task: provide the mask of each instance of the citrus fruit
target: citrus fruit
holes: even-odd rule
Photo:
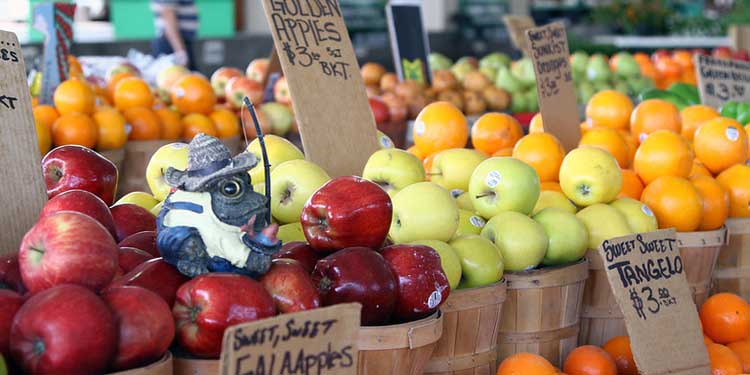
[[[94,94],[92,90],[88,84],[78,79],[68,79],[60,84],[54,92],[53,99],[56,109],[61,115],[75,112],[85,114],[91,114],[94,110],[95,105]]]
[[[236,136],[240,134],[241,130],[238,117],[231,111],[226,109],[216,109],[210,116],[210,118],[213,122],[216,128],[217,132],[219,138],[227,138]]]
[[[633,170],[627,169],[622,169],[622,187],[618,197],[629,197],[638,200],[640,200],[642,192],[644,188],[643,183],[638,176]]]
[[[427,171],[431,170],[434,159],[437,154],[437,152],[426,157],[422,160],[425,171]],[[425,177],[428,181],[429,179],[429,175]]]
[[[580,139],[579,146],[591,146],[600,148],[607,151],[614,156],[621,168],[626,168],[629,163],[629,147],[626,141],[616,129],[598,126],[587,131]]]
[[[126,129],[126,120],[115,108],[107,108],[96,111],[92,116],[97,126],[98,132],[98,141],[96,147],[99,151],[118,149],[123,147],[128,139],[128,135]]]
[[[636,153],[639,145],[639,143],[633,135],[629,131],[619,129],[619,133],[622,135],[628,146],[628,159],[629,163],[628,166],[631,167]]]
[[[161,126],[159,118],[151,109],[143,107],[133,107],[122,111],[127,123],[130,127],[129,140],[156,140],[161,138]]]
[[[698,175],[690,178],[691,183],[698,191],[702,199],[703,205],[703,217],[699,229],[701,231],[706,231],[719,229],[723,225],[727,218],[729,213],[729,196],[726,190],[713,178],[709,176]]]
[[[675,105],[667,101],[659,99],[649,99],[640,103],[633,111],[630,118],[631,134],[635,137],[638,142],[642,142],[648,134],[652,133],[658,130],[669,130],[678,134],[681,132],[681,121],[678,109]]]
[[[718,112],[711,107],[704,105],[692,105],[681,110],[680,113],[681,122],[682,126],[681,133],[687,140],[692,142],[695,132],[701,124],[716,117],[720,116]]]
[[[497,375],[556,375],[558,372],[552,364],[544,358],[538,355],[523,352],[514,354],[504,360],[500,365],[497,372]]]
[[[513,149],[512,156],[526,163],[535,169],[541,182],[554,181],[558,181],[560,166],[565,155],[565,152],[559,140],[553,135],[549,133],[534,133],[525,136],[518,141]]]
[[[738,341],[728,344],[727,347],[735,353],[740,360],[742,364],[743,369],[742,369],[744,373],[750,373],[750,340],[741,340],[743,341]]]
[[[711,296],[706,300],[700,308],[699,313],[704,333],[717,343],[724,344],[747,339],[750,334],[750,314],[747,303],[740,296],[730,293],[719,293]]]
[[[603,90],[593,95],[587,104],[585,111],[587,120],[591,125],[619,129],[626,129],[629,125],[629,119],[633,110],[633,103],[627,96],[617,91],[611,90]]]
[[[122,80],[129,77],[138,77],[135,73],[129,70],[116,73],[110,76],[109,80],[107,82],[106,93],[110,101],[112,101],[114,97],[115,90],[118,83]]]
[[[711,375],[739,375],[743,373],[743,367],[740,358],[729,348],[723,345],[716,343],[707,344],[706,346],[709,356],[712,371]]]
[[[692,168],[694,156],[687,141],[679,134],[664,130],[660,130],[649,135],[642,142],[636,152],[633,164],[633,168],[645,184],[647,185],[659,177],[664,176],[688,177]]]
[[[443,150],[451,148],[461,148],[465,146],[468,139],[468,127],[464,115],[453,104],[441,101],[432,103],[423,108],[415,120],[413,132],[414,144],[424,155],[430,155]],[[478,148],[480,151],[487,152]]]
[[[703,341],[705,345],[707,345],[715,342],[712,341],[704,332],[703,337]]]
[[[192,140],[197,134],[202,133],[216,137],[218,134],[215,126],[212,120],[207,116],[197,113],[193,113],[187,115],[182,118],[183,130],[182,138],[187,141]]]
[[[603,346],[603,348],[613,359],[617,368],[617,375],[638,375],[638,373],[630,346],[629,336],[617,336],[607,341]]]
[[[497,157],[503,157],[512,156],[513,151],[514,147],[508,147],[496,151],[490,156]]]
[[[730,206],[729,217],[750,217],[750,166],[743,164],[738,164],[727,169],[717,176],[716,179],[724,188],[729,194]]]
[[[57,118],[59,117],[59,114],[55,108],[49,105],[39,105],[33,108],[33,114],[34,118],[51,130],[52,126]]]
[[[541,112],[535,114],[530,121],[528,129],[528,133],[535,133],[544,132],[544,128],[543,123]]]
[[[216,97],[211,85],[207,79],[197,74],[188,74],[178,79],[172,87],[171,98],[172,102],[180,112],[184,114],[197,113],[207,115],[211,113],[216,103]]]
[[[35,119],[35,129],[37,134],[38,146],[41,155],[43,156],[50,150],[52,142],[51,136],[52,137],[50,128],[46,125],[39,119]]]
[[[92,148],[96,146],[98,134],[98,130],[94,121],[86,114],[73,112],[61,115],[55,122],[52,129],[52,143],[57,146],[72,144]]]
[[[570,352],[564,363],[563,370],[567,375],[617,375],[617,367],[612,357],[604,349],[591,345],[585,345],[577,348]]]
[[[685,178],[672,176],[664,176],[658,178],[646,186],[641,195],[641,200],[655,213],[660,229],[674,228],[679,232],[689,232],[694,231],[701,225],[703,203],[700,195],[696,188]]]
[[[555,191],[562,192],[562,190],[559,183],[555,181],[548,181],[544,182],[541,182],[540,186],[540,190],[543,191],[549,190],[550,191]]]
[[[692,168],[688,177],[693,177],[699,175],[711,177],[713,176],[697,158],[693,160]]]
[[[136,77],[126,77],[118,82],[115,88],[113,98],[114,103],[117,108],[122,111],[128,108],[137,107],[144,107],[149,108],[153,105],[154,99],[148,84],[140,78]]]
[[[178,140],[182,136],[183,130],[180,113],[169,108],[160,108],[154,111],[161,121],[162,131],[161,138],[167,140]]]
[[[471,133],[472,143],[475,149],[491,155],[497,151],[506,148],[513,147],[520,138],[523,137],[523,130],[521,126],[515,118],[509,115],[501,113],[489,113],[482,116],[474,123]]]
[[[416,146],[413,145],[406,150],[406,151],[416,156],[418,159],[422,160],[426,157],[425,156]]]
[[[718,117],[705,122],[696,130],[693,143],[696,156],[706,168],[714,174],[717,174],[726,169],[736,164],[745,162],[748,158],[748,136],[741,124],[734,120],[722,117]]]

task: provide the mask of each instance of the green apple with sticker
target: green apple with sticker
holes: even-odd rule
[[[469,185],[469,192],[474,209],[484,218],[489,219],[502,212],[509,211],[517,212],[527,215],[531,213],[539,197],[540,191],[540,183],[538,175],[532,167],[520,160],[509,157],[494,157],[485,160],[479,164],[472,174]]]

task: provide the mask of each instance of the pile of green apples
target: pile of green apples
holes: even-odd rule
[[[613,70],[606,56],[599,54],[589,56],[586,52],[578,51],[571,55],[570,62],[573,78],[576,86],[578,103],[585,104],[597,92],[605,90],[615,90],[635,98],[642,92],[655,87],[652,79],[641,74],[640,66],[631,53],[625,52],[619,52],[612,57],[617,61],[617,70]]]

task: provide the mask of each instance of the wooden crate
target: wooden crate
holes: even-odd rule
[[[727,229],[724,227],[718,230],[710,231],[678,233],[676,237],[684,267],[684,272],[693,295],[693,299],[698,307],[708,298],[711,286],[714,271],[720,251],[727,240]]]
[[[174,375],[212,375],[219,374],[220,370],[220,360],[216,359],[201,359],[178,357],[174,357]]]
[[[736,218],[727,220],[726,225],[728,229],[728,243],[720,250],[715,271],[713,275],[713,281],[712,292],[729,292],[737,294],[746,300],[750,299],[750,218]]]
[[[149,188],[146,179],[146,168],[152,156],[159,148],[173,142],[164,140],[150,140],[148,141],[128,141],[125,146],[125,154],[122,167],[123,171],[119,174],[118,193],[122,195],[135,191],[143,191],[148,192]]]
[[[173,375],[173,358],[170,352],[168,350],[161,359],[149,365],[142,367],[119,372],[113,373],[108,374],[110,375]]]
[[[589,277],[586,283],[583,299],[583,307],[581,313],[581,321],[579,337],[579,343],[583,345],[587,344],[601,346],[614,336],[627,335],[624,319],[614,295],[611,291],[602,259],[599,250],[588,250],[585,257],[589,260]]]

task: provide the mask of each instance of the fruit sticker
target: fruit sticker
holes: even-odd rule
[[[436,308],[440,303],[442,299],[441,293],[438,291],[433,291],[429,296],[427,304],[430,309]]]
[[[380,142],[380,145],[384,148],[394,148],[394,145],[391,139],[387,136],[383,136],[379,138]]]
[[[420,121],[416,121],[414,125],[414,130],[415,134],[420,136],[424,134],[425,130],[426,127],[424,122]]]
[[[486,178],[486,184],[489,188],[493,188],[497,186],[500,183],[501,179],[501,175],[499,171],[494,170],[494,171],[489,172]]]
[[[738,140],[739,138],[739,131],[736,127],[731,126],[726,129],[725,133],[727,137],[729,140],[734,142]]]
[[[648,216],[653,217],[654,215],[653,211],[646,205],[644,203],[641,207],[641,211]]]
[[[450,192],[452,197],[455,198],[459,197],[460,195],[464,193],[464,191],[460,189],[452,189]]]
[[[471,216],[469,220],[472,225],[478,228],[482,228],[484,227],[486,223],[484,219],[478,216],[474,215],[472,216]]]

